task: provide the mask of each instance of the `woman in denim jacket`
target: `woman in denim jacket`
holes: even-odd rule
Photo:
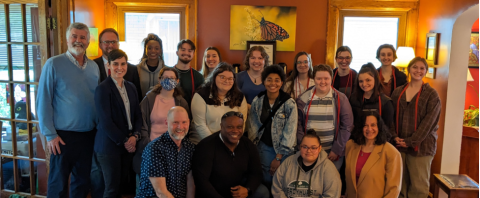
[[[261,75],[263,83],[267,90],[262,92],[255,98],[252,103],[249,117],[251,128],[250,127],[249,138],[258,148],[260,157],[265,185],[270,189],[273,175],[283,160],[293,153],[296,142],[296,135],[298,116],[295,100],[288,94],[284,92],[281,88],[285,81],[285,74],[282,68],[276,64],[265,68]]]

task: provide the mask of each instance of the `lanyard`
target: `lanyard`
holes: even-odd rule
[[[399,113],[400,101],[402,97],[403,94],[409,85],[410,84],[406,84],[404,88],[399,96],[397,103],[396,123],[396,127],[397,137],[399,133],[398,127],[399,119]],[[415,132],[417,129],[417,123],[418,105],[418,101],[420,97],[421,91],[422,93],[423,85],[424,84],[422,81],[422,86],[419,91],[417,95],[415,106]],[[415,151],[418,151],[418,146],[416,146],[415,149]]]
[[[393,65],[392,68],[392,74],[394,81],[394,90],[397,86],[396,85],[396,78],[394,72]],[[379,72],[380,78],[383,79],[382,72],[381,73],[381,69],[380,67]],[[392,91],[393,93],[393,90]]]
[[[353,80],[351,80],[353,77],[351,68],[350,70],[347,78],[347,83],[346,88],[347,90],[349,86],[350,88],[350,93],[348,97],[349,98],[350,98],[353,87]],[[338,68],[335,72],[334,76],[333,77],[332,88],[334,84],[335,83],[335,79],[337,75],[338,71]],[[349,85],[350,83],[350,87]]]
[[[296,82],[297,88],[297,90],[301,93],[303,92],[299,89],[301,89],[301,85],[298,79],[298,77],[296,78],[297,84]],[[309,88],[310,77],[309,79],[308,77],[307,86],[305,89],[305,90]],[[295,94],[295,100],[297,97],[297,92],[298,91],[294,90]]]
[[[340,114],[340,108],[341,104],[340,101],[340,97],[338,91],[333,88],[332,89],[336,92],[337,96],[337,113],[336,128],[336,132],[334,140],[338,137],[338,135],[339,127],[338,129]],[[307,131],[308,117],[311,104],[316,92],[316,88],[314,86],[314,92],[313,90],[312,96],[309,102],[309,104],[307,108],[305,123],[305,134]]]
[[[193,100],[193,98],[195,91],[194,77],[193,72],[192,70],[194,69],[190,68],[191,79],[192,83],[192,96],[191,100]]]
[[[382,113],[382,109],[381,104],[382,102],[381,101],[381,97],[379,94],[379,114],[381,117]],[[363,95],[363,103],[365,99],[365,98]]]

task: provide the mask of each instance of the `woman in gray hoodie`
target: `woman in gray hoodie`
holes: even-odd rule
[[[342,185],[338,171],[332,162],[328,160],[326,152],[323,151],[320,142],[320,138],[316,135],[314,131],[309,130],[305,136],[303,136],[300,146],[300,152],[287,158],[280,166],[277,170],[274,176],[272,186],[272,193],[274,198],[301,197],[340,197]]]
[[[137,66],[138,74],[139,74],[141,90],[142,94],[142,100],[146,95],[146,93],[152,89],[156,85],[159,83],[158,75],[160,71],[164,66],[163,52],[163,48],[162,41],[156,34],[150,33],[143,41],[144,49],[143,56],[141,62]]]

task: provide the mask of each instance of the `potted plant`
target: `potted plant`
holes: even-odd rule
[[[463,117],[464,126],[473,127],[478,127],[479,125],[479,108],[475,107],[474,105],[470,105],[468,109],[464,110],[464,119]]]

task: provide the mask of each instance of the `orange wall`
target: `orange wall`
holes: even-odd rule
[[[470,7],[480,2],[477,0],[421,0],[419,10],[419,19],[416,51],[416,55],[419,56],[425,57],[425,48],[426,34],[430,32],[440,33],[440,37],[438,59],[438,65],[434,65],[437,69],[436,79],[426,79],[425,82],[427,82],[435,89],[436,89],[441,99],[442,105],[442,110],[439,123],[437,151],[432,163],[432,173],[440,173],[441,163],[441,158],[443,146],[443,138],[445,118],[445,110],[447,94],[447,82],[449,71],[449,56],[448,58],[452,37],[452,30],[454,22],[459,15]],[[431,178],[431,184],[433,184],[433,178]],[[433,185],[431,185],[431,192],[433,188]]]
[[[104,28],[105,30],[104,9],[104,1],[98,0],[74,0],[75,10],[74,14],[75,20],[75,22],[80,22],[85,23],[88,27],[93,28],[98,28],[98,32],[100,35],[100,33]],[[95,58],[100,57],[102,53],[100,49],[98,49],[98,56],[94,57],[88,57],[92,59]]]
[[[305,51],[312,54],[312,59],[314,64],[324,63],[325,59],[325,53],[327,21],[327,0],[303,0],[299,1],[285,0],[265,0],[261,1],[255,0],[202,0],[198,2],[198,40],[197,44],[198,56],[197,64],[199,70],[202,63],[203,54],[205,49],[210,46],[214,46],[220,49],[223,60],[230,63],[238,63],[243,65],[243,60],[246,54],[245,50],[229,50],[230,24],[230,5],[248,5],[271,6],[297,6],[297,17],[295,45],[295,52],[277,52],[275,63],[285,62],[290,70],[292,69],[295,55],[300,51]]]

